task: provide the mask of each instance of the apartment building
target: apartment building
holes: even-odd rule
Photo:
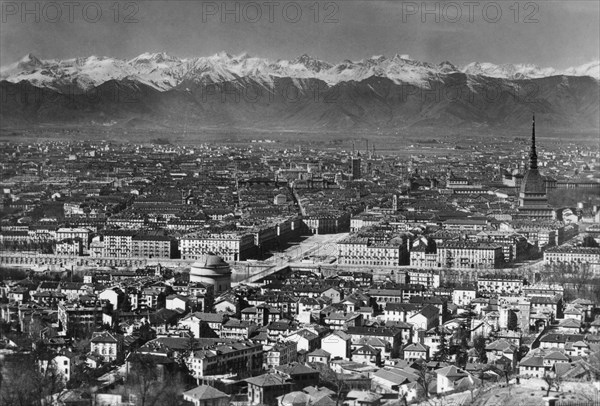
[[[263,365],[263,348],[261,344],[256,344],[249,342],[238,342],[230,344],[210,346],[195,351],[188,357],[187,362],[188,366],[194,377],[199,378],[212,375],[235,374],[241,372],[251,373],[260,371]]]
[[[226,233],[217,234],[213,233],[202,234],[196,233],[185,236],[180,240],[179,245],[182,259],[190,259],[195,260],[210,253],[219,256],[227,262],[241,261],[249,257],[255,248],[254,239],[254,235],[250,234]]]
[[[176,240],[171,237],[160,235],[154,235],[141,234],[133,236],[132,240],[132,257],[155,258],[163,258],[168,259],[174,257],[177,247]]]

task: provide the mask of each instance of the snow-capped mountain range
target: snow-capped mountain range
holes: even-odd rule
[[[270,60],[242,54],[235,56],[222,52],[211,56],[181,59],[162,53],[145,53],[130,60],[94,56],[64,60],[41,60],[32,54],[11,65],[0,69],[0,128],[15,128],[51,125],[94,126],[129,129],[167,129],[177,131],[187,128],[301,129],[326,129],[330,131],[388,130],[411,127],[434,127],[440,129],[471,127],[529,127],[532,111],[540,118],[540,126],[565,129],[600,129],[600,65],[598,61],[561,71],[528,65],[473,63],[460,68],[449,62],[434,64],[413,60],[408,55],[376,56],[358,61],[347,60],[333,64],[305,55],[289,60]]]
[[[347,60],[334,64],[319,60],[305,54],[291,60],[272,60],[250,56],[246,53],[235,56],[222,52],[211,56],[181,59],[162,53],[145,53],[129,60],[93,56],[61,60],[41,60],[30,53],[16,63],[0,68],[0,80],[16,83],[25,81],[35,86],[59,91],[68,86],[71,90],[74,85],[83,91],[91,89],[111,80],[129,80],[147,85],[159,91],[171,90],[183,83],[215,83],[247,78],[267,86],[277,78],[306,79],[319,79],[331,86],[344,82],[359,82],[371,77],[386,78],[398,84],[405,83],[422,87],[431,81],[453,73],[463,73],[469,76],[480,76],[513,80],[541,78],[560,75],[573,76],[588,76],[600,81],[600,60],[561,71],[553,68],[543,68],[528,64],[496,64],[474,62],[459,68],[449,62],[434,64],[413,60],[407,55],[397,55],[393,57],[375,56],[357,61]]]

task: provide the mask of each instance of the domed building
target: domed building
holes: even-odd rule
[[[190,271],[190,282],[199,282],[205,284],[214,286],[214,293],[218,294],[227,290],[231,287],[231,276],[232,272],[230,266],[219,256],[213,254],[209,254],[203,256],[197,261],[192,264]]]
[[[538,166],[535,139],[535,117],[533,117],[532,128],[532,136],[530,154],[529,153],[530,161],[529,168],[525,174],[521,183],[519,194],[519,204],[518,211],[520,217],[524,217],[532,219],[555,219],[555,211],[548,204],[546,186],[546,181],[539,171]]]

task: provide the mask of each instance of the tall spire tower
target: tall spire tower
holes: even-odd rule
[[[539,172],[538,167],[538,159],[536,150],[535,135],[535,116],[533,116],[532,125],[532,131],[531,146],[529,156],[530,160],[529,167],[524,176],[520,187],[519,198],[519,217],[523,217],[531,219],[551,219],[555,218],[555,212],[548,204],[546,190],[546,182]]]
[[[529,169],[538,169],[537,156],[535,141],[535,115],[533,115],[532,124],[532,136],[531,140],[530,159],[530,164]]]

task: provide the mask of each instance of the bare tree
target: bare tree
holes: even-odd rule
[[[418,379],[417,382],[423,393],[426,399],[429,399],[429,386],[433,380],[433,376],[427,369],[426,365],[423,363],[416,367]]]
[[[5,362],[6,373],[5,375],[6,379],[0,388],[0,404],[20,406],[40,406],[44,404],[48,404],[48,400],[55,394],[59,393],[64,387],[64,382],[63,377],[57,369],[53,361],[49,359],[47,364],[43,369],[39,363],[40,359],[34,355],[29,354],[24,356],[20,356]]]
[[[546,391],[546,395],[544,396],[548,397],[553,386],[554,387],[555,387],[558,392],[560,389],[561,381],[560,377],[550,374],[545,374],[543,378],[544,381],[547,385]]]
[[[148,356],[136,353],[131,356],[129,360],[131,367],[128,373],[125,388],[128,393],[134,395],[137,401],[136,404],[142,406],[163,406],[176,405],[178,396],[183,390],[180,382],[177,365],[175,362],[167,364],[157,364],[152,356]]]
[[[350,389],[348,385],[344,379],[343,374],[339,374],[337,373],[327,365],[322,363],[314,363],[313,367],[319,371],[320,379],[323,384],[328,387],[335,392],[336,396],[336,406],[339,406],[343,401],[344,396],[346,392]]]
[[[575,267],[572,277],[572,283],[575,288],[577,292],[577,297],[581,297],[581,291],[583,287],[591,283],[594,276],[594,271],[589,263],[582,263]]]

